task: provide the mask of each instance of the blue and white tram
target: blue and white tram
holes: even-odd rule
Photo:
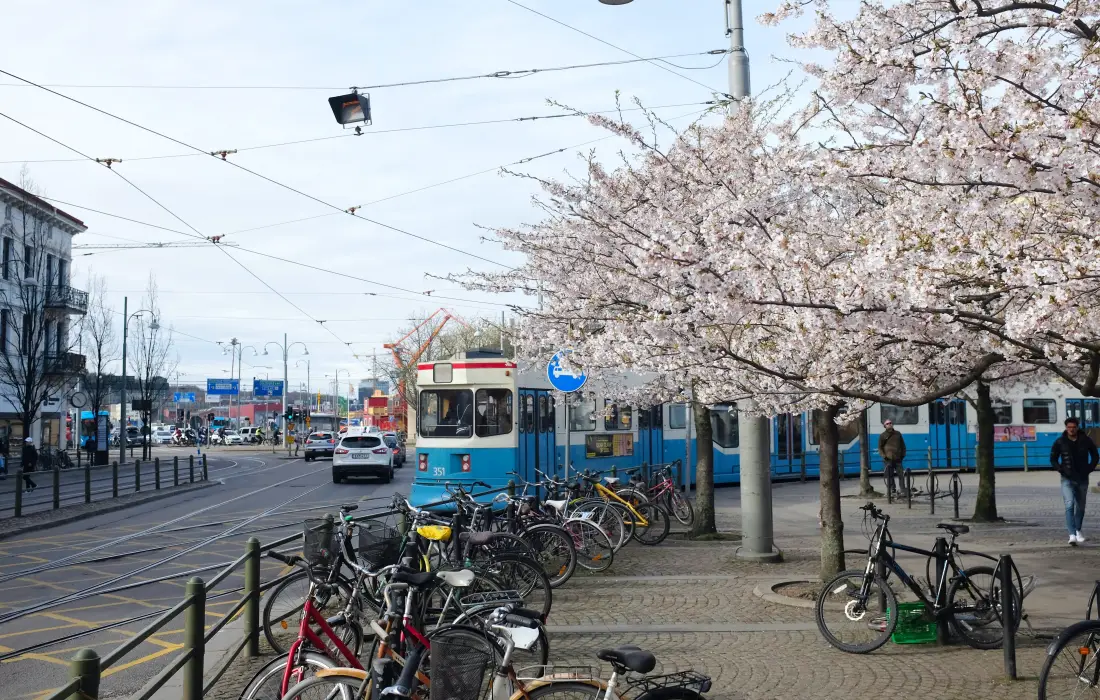
[[[602,395],[597,381],[569,397],[568,420],[546,378],[544,366],[527,368],[494,352],[480,351],[417,366],[419,394],[416,415],[417,469],[411,496],[414,503],[424,503],[444,497],[443,484],[483,482],[499,488],[517,476],[519,481],[537,481],[537,470],[556,475],[587,469],[600,471],[676,461],[694,466],[697,447],[692,412],[686,404],[667,403],[647,408],[622,405]],[[996,404],[995,459],[998,469],[1049,468],[1049,449],[1067,416],[1079,417],[1082,427],[1100,442],[1100,400],[1085,398],[1061,384],[1052,384],[1040,389],[1020,387],[1009,392],[1006,401]],[[973,470],[977,428],[975,412],[963,399],[950,399],[912,408],[877,404],[867,409],[872,471],[881,474],[882,462],[875,450],[883,421],[890,418],[907,443],[906,467]],[[814,478],[819,472],[818,446],[810,414],[784,414],[771,419],[771,469],[774,480]],[[739,428],[736,404],[713,406],[710,412],[716,484],[739,484]],[[845,476],[859,473],[859,430],[856,423],[840,427],[841,465]],[[682,477],[687,484],[695,481],[691,468]]]

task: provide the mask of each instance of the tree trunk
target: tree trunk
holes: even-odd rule
[[[714,499],[713,443],[710,412],[705,405],[693,400],[691,404],[696,433],[696,485],[695,518],[690,536],[695,537],[717,532]],[[695,387],[693,382],[691,395],[695,396]],[[690,465],[685,467],[690,474]]]
[[[989,522],[998,520],[995,489],[994,436],[994,416],[989,385],[980,380],[976,383],[977,391],[976,407],[978,428],[977,433],[976,460],[979,479],[977,497],[973,517],[975,521]]]
[[[860,498],[870,498],[883,495],[874,490],[871,480],[870,451],[868,421],[868,412],[865,408],[861,413],[859,421],[860,465]]]
[[[844,569],[844,558],[843,525],[841,511],[839,469],[839,432],[835,419],[840,409],[839,405],[834,404],[823,410],[813,412],[819,443],[820,472],[821,534],[821,567],[820,574],[822,581],[827,581]]]

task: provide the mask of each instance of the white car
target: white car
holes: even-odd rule
[[[169,430],[165,428],[161,428],[154,431],[151,436],[151,443],[155,445],[165,445],[172,444],[173,431]]]
[[[342,437],[334,450],[332,462],[333,483],[341,483],[345,478],[362,476],[379,478],[382,483],[390,483],[394,474],[393,452],[383,441],[380,435],[351,435]]]
[[[224,437],[220,439],[216,432],[212,441],[215,444],[236,445],[240,445],[244,443],[242,436],[235,430],[231,429],[226,429],[224,432]]]

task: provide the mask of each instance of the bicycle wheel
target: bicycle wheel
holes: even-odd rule
[[[530,543],[535,553],[535,558],[540,564],[547,575],[553,588],[561,587],[572,575],[576,565],[576,551],[571,537],[559,526],[549,523],[541,523],[530,526],[521,532],[521,536]]]
[[[615,549],[607,533],[595,523],[584,519],[577,518],[564,521],[562,528],[572,537],[577,556],[577,563],[585,569],[596,572],[601,572],[606,570],[613,564]]]
[[[669,501],[670,511],[677,521],[684,525],[689,527],[693,524],[695,517],[694,509],[689,499],[683,494],[678,491],[673,491],[669,497]]]
[[[555,681],[530,690],[525,693],[529,700],[541,700],[549,698],[556,700],[596,700],[603,692],[603,684],[598,680],[587,681],[572,680],[574,681]]]
[[[670,529],[670,519],[667,511],[662,507],[653,503],[645,502],[633,506],[636,513],[646,519],[644,526],[641,520],[635,519],[634,537],[642,544],[651,546],[659,544],[668,536]],[[631,513],[632,518],[636,517]]]
[[[469,569],[475,573],[475,579],[470,586],[455,589],[438,578],[426,588],[422,589],[419,595],[419,620],[427,627],[448,624],[461,614],[462,610],[458,603],[463,597],[479,593],[503,592],[508,587],[494,575],[479,566]]]
[[[829,644],[843,651],[851,653],[866,653],[881,647],[890,637],[897,625],[897,602],[894,593],[877,574],[870,585],[865,599],[858,598],[865,576],[864,570],[850,570],[841,573],[823,587],[815,607],[815,619],[819,630]]]
[[[1039,677],[1038,700],[1053,700],[1063,698],[1100,698],[1100,621],[1090,620],[1077,623],[1063,631],[1047,650],[1047,655]]]
[[[361,677],[340,669],[334,673],[321,677],[313,676],[291,687],[282,700],[361,700],[366,698],[370,682],[369,676]]]
[[[606,533],[616,552],[629,541],[633,533],[632,529],[628,530],[622,514],[626,512],[625,507],[620,504],[592,498],[579,500],[572,503],[567,514],[568,518],[582,518],[590,520]]]
[[[1000,581],[994,581],[994,570],[990,567],[981,566],[969,568],[951,583],[947,595],[947,604],[951,611],[947,618],[953,632],[971,647],[984,650],[1000,648],[1003,643],[1004,628],[1000,593],[1001,589]],[[1021,606],[1018,593],[1013,586],[1013,609],[1011,615],[1013,627],[1018,626]]]
[[[286,655],[289,651],[290,646],[297,637],[302,617],[304,603],[310,587],[308,576],[305,571],[297,570],[289,575],[283,582],[273,588],[263,608],[262,619],[264,634],[269,644],[276,653]],[[350,586],[341,581],[330,585],[328,591],[319,591],[315,601],[321,615],[328,617],[334,616],[342,610],[351,596]]]
[[[649,502],[649,498],[642,490],[632,487],[626,487],[615,490],[615,494],[632,505]]]
[[[240,696],[239,700],[282,700],[281,686],[287,662],[287,656],[283,655],[272,660],[258,671]],[[291,672],[290,685],[294,685],[310,677],[318,670],[335,668],[339,665],[327,656],[313,652],[303,652]]]
[[[549,580],[538,563],[528,557],[510,554],[494,556],[490,561],[476,564],[483,567],[507,589],[513,589],[519,592],[525,602],[525,607],[540,611],[544,620],[549,615],[552,604],[552,590]]]

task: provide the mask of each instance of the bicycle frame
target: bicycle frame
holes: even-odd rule
[[[622,498],[612,490],[605,487],[602,483],[595,481],[593,485],[597,493],[609,500],[613,500],[625,506],[636,520],[634,524],[643,527],[648,527],[650,523],[647,519],[636,510],[629,502]]]
[[[362,670],[363,666],[355,655],[334,632],[325,619],[312,604],[312,590],[311,595],[307,596],[303,611],[303,616],[300,624],[298,637],[292,645],[289,651],[280,690],[282,695],[286,694],[290,686],[290,680],[293,670],[295,659],[304,642],[308,641],[319,649],[327,649],[324,639],[314,631],[310,625],[311,621],[317,623],[323,635],[335,645],[336,649],[344,658],[350,667]]]
[[[876,553],[868,558],[863,587],[861,589],[861,597],[865,598],[868,594],[877,564],[884,564],[888,570],[897,574],[899,579],[935,614],[941,613],[946,607],[938,602],[945,599],[948,582],[962,573],[954,559],[953,553],[950,548],[943,554],[898,543],[885,539],[884,527],[880,524],[880,530],[874,538],[879,543]],[[890,552],[886,551],[887,547],[937,559],[937,569],[941,569],[931,600],[923,589],[900,565]],[[944,563],[942,570],[939,565],[940,561]]]

